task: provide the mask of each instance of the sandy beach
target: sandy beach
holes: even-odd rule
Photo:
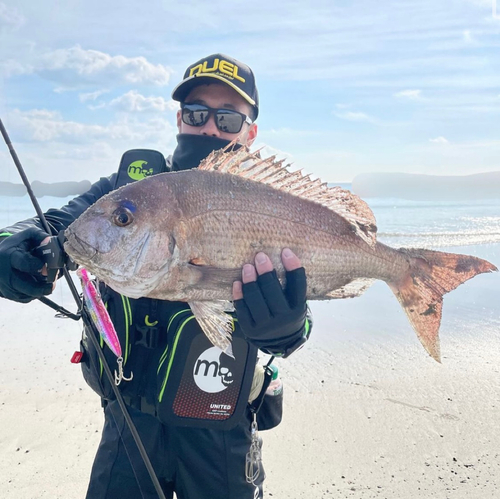
[[[312,304],[315,322],[314,334],[306,347],[289,359],[277,362],[285,383],[285,416],[280,427],[264,434],[264,457],[267,475],[266,497],[282,499],[321,498],[447,498],[492,499],[500,496],[500,340],[499,273],[476,277],[445,297],[441,334],[442,365],[435,362],[423,350],[398,303],[386,284],[378,282],[358,299]],[[83,498],[103,421],[99,399],[86,385],[77,366],[69,362],[78,345],[81,325],[67,319],[55,319],[52,311],[37,301],[25,306],[0,299],[0,487],[2,499]],[[484,245],[450,249],[483,257],[500,266],[500,245]],[[67,292],[60,286],[52,297],[68,308],[75,309]]]

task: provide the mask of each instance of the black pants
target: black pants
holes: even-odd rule
[[[241,424],[229,431],[219,431],[195,428],[173,427],[164,425],[154,416],[129,408],[129,412],[137,428],[167,499],[172,499],[174,491],[178,499],[255,499],[263,497],[262,485],[264,478],[263,469],[256,482],[257,486],[247,483],[245,475],[245,458],[250,446],[250,420],[245,417]],[[87,499],[158,499],[151,480],[117,402],[108,402],[105,411],[105,422],[102,437],[92,469]]]

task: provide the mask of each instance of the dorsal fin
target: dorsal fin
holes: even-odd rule
[[[213,152],[199,164],[199,170],[215,171],[232,174],[269,185],[276,189],[316,202],[328,208],[349,221],[358,235],[370,245],[375,244],[377,227],[374,215],[368,205],[356,195],[339,187],[330,187],[319,179],[311,180],[310,175],[303,175],[302,171],[289,172],[288,165],[283,166],[283,160],[277,161],[275,155],[262,160],[259,151],[251,153],[247,147],[241,147],[237,150],[233,150],[234,143],[230,143],[226,148]]]

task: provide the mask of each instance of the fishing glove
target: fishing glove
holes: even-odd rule
[[[308,338],[310,330],[310,325],[307,315],[306,293],[307,287],[305,269],[302,267],[295,270],[286,272],[286,286],[283,290],[275,270],[258,276],[256,281],[242,284],[243,298],[234,302],[237,318],[242,331],[248,341],[266,353],[277,356],[287,357],[303,345]]]
[[[52,284],[43,281],[40,271],[44,265],[43,261],[30,253],[49,235],[37,227],[30,227],[0,240],[0,297],[23,303],[29,302],[36,298],[52,293]]]

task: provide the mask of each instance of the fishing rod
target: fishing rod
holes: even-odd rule
[[[45,297],[38,298],[40,301],[62,314],[74,320],[82,319],[85,326],[93,333],[88,335],[97,353],[123,415],[158,495],[159,499],[166,499],[141,438],[129,414],[121,393],[117,385],[113,374],[98,340],[99,332],[83,302],[69,273],[69,269],[74,271],[77,267],[63,251],[64,234],[63,230],[56,235],[56,230],[48,224],[19,159],[1,119],[0,120],[0,131],[15,163],[16,167],[27,190],[36,212],[45,231],[51,236],[49,242],[35,249],[34,253],[47,264],[47,282],[54,282],[61,269],[78,308],[78,314],[73,314]]]

